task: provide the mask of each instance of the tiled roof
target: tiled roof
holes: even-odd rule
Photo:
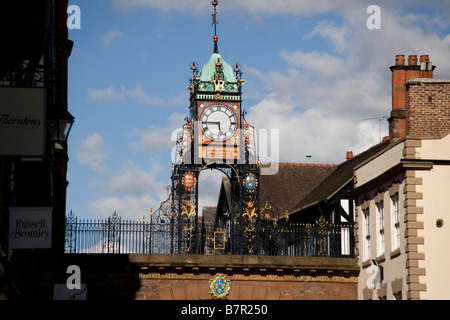
[[[324,164],[287,163],[286,163],[280,163],[278,171],[275,175],[260,175],[260,205],[262,209],[267,201],[271,208],[271,213],[272,217],[285,215],[286,211],[290,212],[294,207],[336,169],[336,165]]]
[[[327,201],[340,190],[353,180],[353,172],[355,167],[377,154],[389,146],[390,140],[386,140],[347,160],[338,165],[335,170],[314,189],[310,193],[295,204],[290,212],[292,214],[312,206],[320,202],[325,202]]]
[[[207,224],[208,223],[214,222],[215,217],[217,209],[217,207],[215,206],[204,206],[202,210],[202,216]]]

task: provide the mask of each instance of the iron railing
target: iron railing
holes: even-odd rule
[[[44,56],[36,59],[29,59],[22,61],[22,66],[17,66],[13,70],[9,70],[6,74],[0,75],[0,87],[6,86],[9,87],[43,87],[45,83],[52,81],[51,77],[50,72],[45,72],[44,60]]]
[[[153,254],[182,254],[186,253],[207,254],[241,254],[301,256],[354,257],[354,230],[352,224],[345,223],[331,224],[321,218],[314,223],[290,223],[278,221],[261,221],[253,226],[250,234],[248,224],[244,228],[240,228],[239,222],[227,223],[221,227],[216,224],[202,222],[198,224],[198,229],[188,241],[185,237],[178,239],[177,225],[168,221],[164,223],[145,220],[138,221],[122,220],[115,212],[110,218],[102,220],[80,220],[71,213],[66,219],[66,239],[65,248],[66,253]]]

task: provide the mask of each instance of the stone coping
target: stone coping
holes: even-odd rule
[[[120,261],[136,265],[142,267],[186,267],[191,268],[248,268],[283,269],[332,270],[359,271],[358,260],[354,258],[311,257],[271,256],[247,255],[209,255],[187,254],[65,254],[66,258],[70,260],[74,259],[95,261],[101,264],[103,262],[107,264]]]
[[[406,81],[405,85],[420,84],[448,84],[450,83],[450,79],[440,78],[414,78],[407,81]]]

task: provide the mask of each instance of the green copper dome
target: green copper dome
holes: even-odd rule
[[[216,80],[224,80],[224,85],[223,90],[218,90],[224,92],[238,92],[237,80],[232,67],[227,63],[223,59],[220,55],[221,54],[214,52],[208,62],[204,65],[200,72],[199,77],[200,82],[198,88],[199,91],[204,91],[213,92],[218,91],[214,82]]]

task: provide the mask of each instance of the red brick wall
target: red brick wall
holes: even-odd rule
[[[354,300],[358,299],[357,288],[359,269],[356,258],[304,257],[276,256],[267,256],[197,255],[188,255],[132,254],[128,255],[100,254],[66,254],[62,266],[77,265],[81,271],[81,282],[87,284],[87,300],[210,300],[214,298],[210,292],[209,283],[218,273],[224,274],[232,285],[227,300]]]
[[[230,294],[226,296],[228,300],[357,300],[357,277],[332,276],[324,275],[315,276],[305,275],[298,276],[292,275],[285,276],[281,275],[265,275],[255,274],[246,276],[239,274],[226,276],[231,282]],[[154,273],[141,277],[141,285],[135,296],[137,300],[209,300],[213,298],[209,291],[208,280],[215,275],[209,274],[160,274]]]
[[[439,137],[450,131],[450,80],[446,79],[415,79],[407,82],[406,132],[406,135],[412,136]]]

